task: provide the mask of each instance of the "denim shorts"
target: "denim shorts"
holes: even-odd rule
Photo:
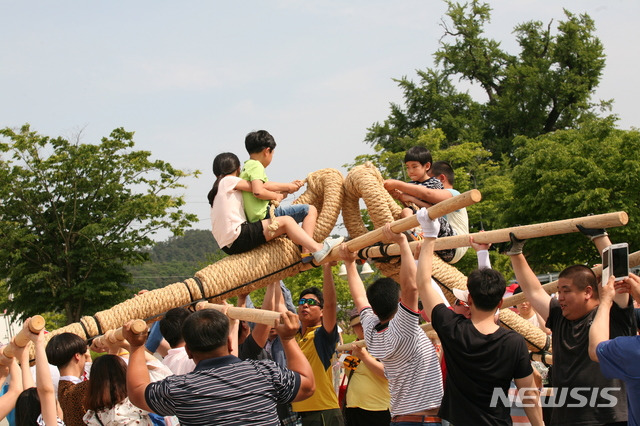
[[[302,222],[307,215],[309,211],[309,204],[297,204],[295,205],[283,206],[281,205],[276,208],[274,212],[276,217],[281,216],[289,216],[293,218],[297,224],[298,223]]]

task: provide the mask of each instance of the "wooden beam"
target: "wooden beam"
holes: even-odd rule
[[[510,241],[509,233],[513,232],[518,238],[528,239],[577,232],[577,224],[589,228],[608,228],[626,225],[628,221],[628,216],[624,211],[617,212],[544,223],[506,228],[497,230],[447,237],[436,239],[434,251],[469,246],[469,235],[473,236],[475,242],[481,244],[497,243]],[[385,257],[380,252],[380,247],[369,247],[364,253],[367,258]],[[401,254],[396,244],[391,244],[386,251],[388,255],[395,256]],[[410,246],[414,252],[419,242],[411,242]]]
[[[476,203],[482,199],[480,191],[474,189],[443,201],[427,209],[430,218],[434,219]],[[346,243],[349,250],[354,252],[377,243],[383,239],[383,230],[379,228],[351,240]],[[391,230],[396,233],[400,233],[420,225],[416,216],[412,216],[391,222]],[[339,260],[339,247],[334,247],[323,263]]]
[[[201,302],[196,305],[196,310],[209,309],[214,309],[225,314],[231,319],[242,320],[255,323],[267,325],[275,327],[280,323],[281,312],[267,310],[236,307],[229,305],[216,304],[204,302]]]
[[[30,341],[26,330],[22,329],[4,349],[0,355],[0,364],[5,365],[10,365],[15,355],[15,351],[16,349],[25,347]],[[29,322],[29,329],[31,332],[36,334],[45,328],[45,321],[43,317],[39,315],[34,315]]]

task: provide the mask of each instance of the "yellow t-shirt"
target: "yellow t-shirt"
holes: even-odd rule
[[[334,353],[339,338],[336,326],[332,334],[327,333],[322,325],[317,326],[308,328],[304,336],[299,332],[296,339],[303,353],[308,360],[311,366],[314,375],[316,388],[315,393],[308,399],[298,402],[293,402],[292,407],[293,411],[298,412],[315,411],[339,408],[337,397],[333,384],[333,374],[331,366],[331,359]]]
[[[382,411],[390,409],[390,397],[387,379],[379,376],[371,371],[364,362],[360,362],[350,379],[347,391],[346,400],[346,407],[352,407],[359,408],[370,411]]]

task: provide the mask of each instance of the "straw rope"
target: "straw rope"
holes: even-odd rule
[[[369,161],[364,164],[357,166],[350,170],[344,182],[345,193],[342,216],[348,232],[351,237],[358,237],[368,232],[361,215],[359,201],[363,199],[375,229],[400,218],[401,208],[384,188],[382,176],[377,168]],[[376,262],[377,267],[384,275],[396,279],[399,271],[399,260],[392,260],[388,262]]]
[[[279,237],[249,252],[227,257],[195,273],[193,278],[144,293],[91,316],[83,317],[80,322],[71,324],[47,334],[48,338],[66,332],[75,333],[85,340],[118,328],[132,318],[141,318],[149,320],[175,307],[187,306],[201,300],[217,301],[266,286],[270,283],[296,274],[302,269],[300,249],[289,238]],[[343,201],[343,175],[335,169],[323,169],[310,174],[307,178],[307,189],[294,204],[304,203],[314,205],[318,211],[318,219],[314,234],[315,241],[323,241],[335,226]]]

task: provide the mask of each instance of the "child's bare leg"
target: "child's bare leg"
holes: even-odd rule
[[[309,209],[307,215],[302,222],[302,228],[306,233],[308,235],[313,239],[313,236],[318,216],[318,212],[314,205],[309,205]]]
[[[263,220],[263,231],[266,241],[269,241],[281,235],[285,234],[295,243],[302,246],[304,251],[312,253],[318,251],[323,248],[323,244],[315,241],[296,223],[292,217],[288,216],[281,216],[277,218],[277,220],[279,227],[273,234],[268,228],[272,221],[268,219]]]

